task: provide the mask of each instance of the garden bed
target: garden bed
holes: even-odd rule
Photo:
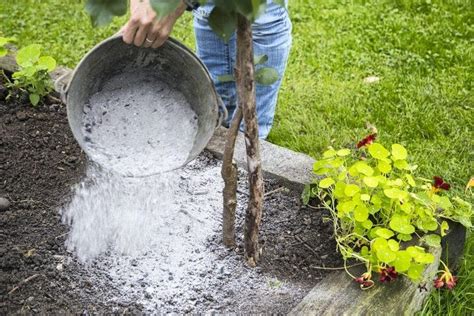
[[[320,266],[337,267],[342,265],[332,241],[331,224],[322,220],[325,214],[300,206],[299,195],[281,187],[278,181],[266,181],[267,193],[261,235],[263,246],[263,262],[255,269],[247,268],[244,264],[242,249],[228,250],[221,246],[220,218],[221,208],[220,192],[210,192],[215,188],[222,188],[220,180],[220,161],[206,152],[180,174],[181,187],[194,181],[194,191],[182,202],[191,203],[199,207],[184,212],[174,224],[184,226],[183,218],[189,217],[190,231],[201,226],[208,228],[206,236],[179,234],[178,242],[187,238],[196,251],[188,252],[181,269],[174,265],[173,250],[167,256],[151,251],[126,256],[111,251],[86,264],[79,262],[74,255],[66,250],[65,244],[69,229],[61,220],[60,210],[67,206],[72,197],[71,187],[85,178],[87,161],[70,133],[64,106],[50,98],[46,105],[35,108],[21,102],[6,104],[4,94],[0,100],[0,195],[12,202],[8,209],[0,212],[1,256],[0,313],[20,312],[125,312],[143,311],[176,312],[266,312],[285,313],[298,304],[317,282],[326,276]],[[238,224],[241,228],[246,205],[246,176],[241,173],[239,183]],[[201,219],[192,217],[194,211],[203,213]],[[160,261],[160,256],[172,259]],[[242,232],[238,230],[239,245]],[[204,214],[211,209],[215,211],[211,214]]]

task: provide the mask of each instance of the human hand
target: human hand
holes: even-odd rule
[[[125,43],[134,45],[140,47],[147,47],[158,48],[166,41],[170,34],[176,21],[179,17],[185,11],[185,7],[184,3],[180,4],[176,11],[157,21],[157,15],[150,5],[149,0],[131,0],[130,5],[131,15],[129,21],[122,27],[121,31]]]

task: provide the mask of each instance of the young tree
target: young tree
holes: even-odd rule
[[[235,211],[236,205],[237,171],[233,158],[236,137],[243,117],[245,128],[244,132],[247,156],[247,165],[249,181],[249,200],[246,213],[244,234],[245,242],[245,253],[248,264],[254,266],[258,263],[260,254],[258,238],[262,214],[264,189],[260,154],[256,108],[255,81],[265,84],[270,84],[278,80],[278,74],[273,68],[262,67],[255,73],[255,62],[259,63],[263,60],[262,56],[254,61],[251,24],[265,9],[267,5],[267,0],[213,0],[214,7],[209,17],[209,24],[215,33],[221,37],[224,41],[228,41],[235,32],[237,36],[237,52],[234,76],[236,82],[238,99],[238,107],[227,136],[222,170],[225,186],[223,192],[224,202],[223,219],[223,238],[225,246],[235,246]],[[95,26],[109,24],[114,16],[124,15],[127,10],[127,0],[87,0],[86,9],[91,16],[92,22]],[[177,10],[182,0],[149,0],[157,15],[159,19]],[[285,0],[274,0],[282,6]],[[199,0],[202,5],[210,0]]]

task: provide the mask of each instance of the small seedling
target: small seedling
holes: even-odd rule
[[[41,98],[52,91],[53,85],[48,73],[55,69],[56,65],[55,59],[50,56],[42,56],[41,51],[41,46],[37,44],[31,44],[19,50],[16,57],[16,61],[19,67],[18,71],[14,72],[12,76],[13,82],[7,83],[7,87],[13,91],[20,91],[28,93],[30,102],[34,107],[38,104]]]

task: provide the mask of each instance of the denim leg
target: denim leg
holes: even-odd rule
[[[259,137],[264,139],[268,136],[273,122],[279,89],[286,66],[291,45],[291,23],[286,9],[269,2],[266,12],[252,24],[253,34],[254,55],[268,55],[268,61],[263,65],[258,65],[257,69],[263,66],[275,68],[280,76],[280,80],[269,86],[256,84],[256,96],[257,116],[259,128]],[[194,11],[194,23],[197,47],[197,53],[209,70],[214,81],[217,90],[226,105],[229,112],[228,124],[230,122],[236,107],[236,91],[235,82],[220,83],[217,79],[218,75],[233,74],[236,50],[236,44],[235,33],[227,44],[214,34],[208,23],[207,19],[212,9],[212,5],[205,5]]]
[[[227,82],[223,83],[218,80],[218,76],[233,74],[235,61],[236,42],[235,33],[227,44],[212,31],[207,22],[208,15],[212,9],[209,4],[197,9],[194,15],[194,25],[196,40],[196,48],[198,56],[208,68],[217,91],[221,97],[229,113],[226,124],[228,126],[233,116],[236,106],[236,87],[235,82]]]

